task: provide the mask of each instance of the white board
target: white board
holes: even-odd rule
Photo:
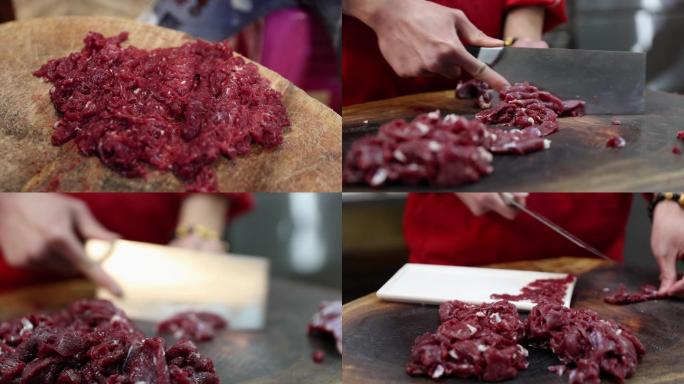
[[[564,278],[568,274],[517,270],[512,270],[472,267],[465,267],[407,263],[392,276],[377,292],[377,296],[382,300],[427,304],[439,304],[451,300],[458,300],[469,303],[478,304],[497,301],[490,298],[493,293],[517,295],[523,287],[537,279]],[[528,300],[512,302],[519,310],[528,311],[536,304]],[[569,308],[575,284],[574,280],[567,288],[564,299],[564,305]]]

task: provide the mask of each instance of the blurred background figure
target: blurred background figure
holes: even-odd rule
[[[71,15],[110,16],[130,18],[183,31],[195,37],[215,41],[229,39],[238,52],[280,74],[315,98],[339,112],[341,104],[341,84],[339,76],[339,55],[341,15],[340,0],[108,0],[80,0],[66,1],[44,0],[0,0],[0,21],[45,17]]]
[[[158,0],[153,10],[142,14],[139,20],[182,31],[196,37],[213,41],[231,39],[237,51],[277,72],[324,103],[339,111],[341,94],[336,51],[340,44],[340,0]]]

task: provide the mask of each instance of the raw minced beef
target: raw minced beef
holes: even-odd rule
[[[559,304],[563,304],[565,295],[570,284],[574,282],[576,278],[572,275],[569,275],[564,278],[538,279],[533,281],[522,288],[520,293],[515,295],[507,294],[493,294],[489,297],[496,300],[519,301],[526,300],[538,304],[543,302],[547,302]]]
[[[315,335],[320,334],[332,336],[334,338],[336,347],[338,352],[342,353],[342,302],[338,300],[333,301],[324,301],[320,303],[318,311],[313,316],[308,325],[308,335]]]
[[[640,359],[645,353],[645,347],[630,331],[614,321],[601,319],[596,312],[584,309],[571,309],[558,304],[543,303],[534,307],[525,322],[525,336],[528,343],[535,347],[551,349],[563,365],[548,367],[551,371],[561,374],[568,368],[569,372],[569,384],[599,384],[602,376],[613,379],[620,383],[634,374]]]
[[[227,322],[219,315],[208,312],[185,311],[177,314],[159,323],[156,330],[160,334],[171,334],[174,338],[179,339],[185,338],[200,342],[211,341],[215,336],[216,332],[226,328]]]
[[[550,93],[539,89],[528,83],[517,83],[500,92],[502,102],[497,105],[479,112],[475,117],[486,124],[521,128],[546,126],[539,130],[546,136],[558,130],[557,116],[584,116],[585,102],[580,100],[562,100]]]
[[[667,294],[660,294],[655,286],[647,284],[643,286],[636,292],[628,292],[625,286],[621,284],[615,293],[613,293],[604,297],[605,302],[616,305],[622,305],[636,303],[650,300],[654,300],[666,298]]]
[[[490,88],[485,82],[476,79],[472,79],[464,82],[459,82],[456,89],[456,97],[462,99],[475,99],[475,106],[481,109],[491,108],[495,91]]]
[[[518,315],[516,308],[511,304],[503,301],[490,304],[473,305],[457,301],[450,301],[441,305],[439,311],[441,323],[436,332],[423,334],[417,337],[412,348],[405,370],[408,374],[416,376],[428,376],[434,379],[451,376],[466,378],[472,377],[487,381],[500,381],[514,378],[519,372],[528,366],[526,349],[519,342],[523,336],[523,324]]]
[[[79,384],[84,383],[123,384],[141,383],[174,384],[215,384],[220,382],[211,359],[201,356],[193,342],[184,339],[167,349],[162,338],[146,338],[123,313],[109,302],[101,300],[81,300],[73,303],[66,309],[50,315],[42,314],[32,314],[10,321],[0,323],[0,383],[7,384]]]
[[[58,147],[72,140],[84,156],[97,156],[106,166],[127,177],[145,176],[147,164],[163,171],[171,171],[186,183],[188,190],[217,190],[217,178],[211,166],[222,155],[232,159],[249,153],[253,143],[271,149],[280,145],[283,139],[283,129],[290,124],[280,94],[270,87],[269,81],[259,75],[257,67],[236,55],[226,43],[190,42],[179,47],[148,50],[120,46],[129,36],[125,32],[110,38],[91,32],[85,37],[83,49],[66,57],[49,61],[33,74],[54,84],[49,95],[61,118],[54,126],[52,143]]]
[[[346,183],[364,182],[372,186],[378,186],[385,183],[399,181],[411,185],[425,183],[437,186],[451,186],[475,181],[493,171],[491,166],[492,156],[484,147],[490,134],[485,126],[479,122],[452,115],[448,115],[442,118],[439,111],[419,115],[410,122],[400,119],[394,120],[381,126],[377,134],[362,138],[354,142],[345,157],[343,176]]]
[[[548,149],[552,143],[545,137],[558,131],[557,116],[583,116],[585,101],[575,100],[563,101],[548,92],[542,91],[527,83],[516,84],[501,92],[502,102],[492,107],[493,91],[480,79],[459,83],[455,94],[460,98],[475,98],[477,106],[485,109],[476,114],[476,120],[471,120],[451,114],[441,118],[439,111],[419,115],[410,122],[402,119],[394,120],[381,125],[377,134],[364,137],[355,141],[346,153],[343,170],[343,181],[350,184],[363,183],[376,187],[386,183],[401,183],[409,185],[428,184],[440,187],[449,187],[477,181],[492,172],[492,154],[504,154],[521,155]]]

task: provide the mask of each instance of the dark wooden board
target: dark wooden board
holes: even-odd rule
[[[342,360],[331,339],[312,337],[307,337],[307,325],[312,315],[317,311],[320,301],[341,299],[340,291],[281,279],[271,279],[266,328],[259,331],[223,331],[211,342],[199,344],[201,352],[212,359],[223,383],[342,383],[341,368]],[[0,295],[0,321],[34,311],[61,308],[77,298],[91,297],[94,291],[89,283],[62,283],[43,288],[27,289],[22,292]],[[313,362],[312,353],[317,349],[325,350],[326,359],[319,364]],[[136,321],[137,325],[148,335],[154,335],[154,324]]]
[[[439,324],[437,306],[428,306],[383,302],[368,296],[344,305],[343,317],[344,348],[343,371],[344,383],[435,383],[431,379],[409,377],[404,369],[414,337],[426,332],[433,332]],[[624,306],[612,306],[603,302],[603,288],[616,288],[621,281],[634,290],[645,283],[658,283],[657,272],[632,271],[620,266],[598,268],[580,276],[575,289],[572,304],[573,308],[587,308],[597,311],[603,318],[615,320],[633,330],[646,347],[648,351],[638,368],[635,376],[627,384],[648,383],[684,383],[684,368],[681,363],[684,353],[684,302],[671,300],[654,301]],[[530,348],[529,367],[509,383],[567,383],[567,376],[559,377],[547,371],[547,367],[558,362],[551,352]],[[476,381],[450,378],[443,382],[474,382]]]
[[[147,49],[180,45],[191,40],[188,36],[180,32],[121,18],[72,16],[11,22],[0,25],[0,46],[3,50],[0,60],[0,167],[0,191],[42,191],[51,190],[74,191],[183,191],[183,184],[169,172],[152,171],[146,178],[125,178],[104,167],[96,157],[81,157],[72,141],[60,147],[51,146],[50,139],[53,125],[58,118],[49,98],[50,86],[31,74],[48,60],[65,56],[82,48],[82,40],[89,31],[96,31],[109,36],[128,30],[131,45]],[[291,123],[281,146],[272,151],[256,148],[253,154],[231,161],[223,157],[214,164],[220,191],[267,191],[271,192],[290,191],[335,192],[341,189],[341,157],[340,116],[273,71],[260,66],[260,73],[271,81],[272,87],[282,93]]]
[[[549,191],[568,191],[587,192],[594,191],[631,192],[684,189],[684,156],[673,155],[672,150],[674,146],[684,149],[684,143],[675,137],[678,130],[684,129],[684,96],[659,92],[647,91],[646,96],[646,113],[642,115],[604,116],[586,116],[579,118],[560,118],[560,131],[548,138],[552,141],[551,149],[523,156],[496,155],[493,162],[494,173],[475,183],[452,188],[461,191],[492,191],[521,190],[530,192]],[[472,118],[476,111],[471,100],[455,100],[452,90],[407,96],[347,107],[343,111],[343,155],[352,142],[363,135],[376,132],[379,125],[394,118],[405,118],[438,109],[445,113],[456,113]],[[617,134],[625,138],[627,145],[621,149],[610,149],[605,147],[606,140]],[[393,185],[380,188],[384,190],[404,190],[427,191],[432,189],[426,186],[414,187]],[[343,185],[344,191],[366,191],[371,189],[361,185]],[[621,125],[610,124],[612,119],[621,120]]]

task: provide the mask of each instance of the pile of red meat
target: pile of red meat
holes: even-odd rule
[[[201,342],[208,341],[213,339],[217,331],[227,328],[227,322],[221,317],[213,313],[205,312],[196,312],[189,311],[182,312],[160,323],[157,327],[158,334],[171,334],[174,338],[179,339],[185,338]]]
[[[643,285],[638,292],[628,292],[625,286],[621,284],[616,292],[613,293],[604,297],[605,302],[616,305],[623,305],[652,300],[662,299],[667,297],[667,295],[658,293],[658,288],[652,285]]]
[[[612,378],[619,382],[633,375],[640,359],[645,353],[644,347],[634,335],[614,321],[603,320],[594,311],[570,309],[554,303],[537,304],[523,323],[519,317],[516,308],[507,301],[477,305],[468,304],[458,301],[450,301],[441,305],[439,311],[441,324],[435,333],[427,333],[417,337],[411,351],[406,367],[407,374],[428,376],[434,379],[449,376],[477,378],[486,381],[499,381],[513,378],[529,365],[526,359],[528,353],[521,343],[540,348],[549,348],[563,364],[549,367],[551,371],[561,375],[569,368],[569,384],[585,383],[599,384],[601,376]]]
[[[110,38],[91,32],[85,37],[83,49],[66,57],[49,61],[33,74],[54,84],[50,92],[51,99],[61,118],[54,126],[52,144],[60,146],[73,139],[82,155],[97,156],[106,166],[127,177],[145,176],[147,164],[163,171],[171,171],[185,182],[188,190],[215,190],[217,185],[216,175],[210,167],[222,155],[232,159],[249,153],[253,143],[273,149],[282,143],[284,128],[290,124],[280,94],[271,88],[268,80],[260,76],[256,66],[233,54],[233,50],[225,43],[191,42],[180,47],[148,50],[120,46],[129,36],[125,32]]]
[[[318,312],[313,315],[312,319],[308,325],[308,335],[317,335],[319,334],[331,336],[334,338],[338,352],[342,353],[342,302],[338,300],[339,301],[325,301],[320,304]]]
[[[492,108],[486,109],[476,114],[477,119],[487,124],[523,128],[536,127],[543,137],[558,131],[557,116],[583,116],[585,102],[580,100],[562,100],[548,92],[540,90],[536,87],[528,83],[516,83],[500,93],[501,102]]]
[[[526,358],[528,352],[519,342],[524,334],[524,326],[518,315],[517,309],[510,303],[503,301],[490,304],[472,305],[457,301],[451,301],[441,305],[439,311],[441,323],[436,332],[423,334],[417,337],[411,351],[409,360],[406,366],[406,372],[411,375],[424,375],[436,379],[443,377],[454,376],[464,378],[476,378],[487,381],[499,381],[514,378],[520,370],[525,369],[528,365]]]
[[[645,348],[631,332],[613,321],[601,319],[598,314],[590,310],[568,308],[558,304],[544,303],[534,307],[525,322],[525,338],[531,346],[551,349],[563,365],[548,367],[553,372],[562,375],[566,369],[570,369],[569,384],[599,384],[601,376],[622,382],[634,374],[639,360],[645,353]]]
[[[584,102],[577,100],[562,101],[548,92],[542,91],[527,83],[515,84],[501,93],[502,101],[492,108],[493,92],[484,82],[474,80],[460,85],[456,92],[459,97],[476,98],[476,104],[482,108],[488,108],[476,114],[476,120],[471,121],[455,115],[447,115],[442,119],[437,111],[417,116],[413,121],[395,120],[381,126],[378,133],[355,141],[346,154],[343,173],[344,183],[366,183],[372,186],[395,182],[411,185],[424,184],[445,187],[476,181],[493,171],[491,154],[525,154],[549,148],[551,142],[544,138],[558,130],[557,116],[580,116],[584,114]]]
[[[119,384],[146,383],[169,384],[214,384],[220,382],[211,359],[201,356],[193,342],[185,339],[167,348],[162,338],[146,338],[123,313],[105,300],[82,300],[74,303],[64,310],[51,315],[34,314],[0,324],[0,383],[6,384],[33,383],[50,384],[54,383],[65,384],[96,383]]]
[[[554,279],[538,279],[523,287],[520,293],[516,295],[504,294],[492,294],[490,298],[497,300],[517,301],[528,300],[534,303],[538,304],[543,302],[559,304],[563,304],[567,289],[570,284],[574,282],[576,278],[572,275],[568,275],[567,277]]]
[[[469,121],[465,118],[449,115],[443,118],[436,112],[419,115],[413,121],[395,120],[381,126],[377,135],[364,137],[354,142],[346,155],[343,174],[345,183],[359,183],[364,182],[372,186],[378,186],[384,183],[400,181],[405,184],[414,185],[424,183],[444,187],[475,181],[493,171],[491,166],[492,156],[484,147],[494,139],[486,126],[477,121]]]

